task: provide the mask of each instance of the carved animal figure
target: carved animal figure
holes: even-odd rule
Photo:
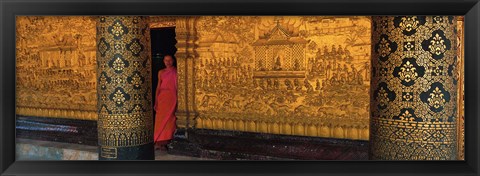
[[[206,95],[202,98],[200,106],[205,107],[210,107],[215,106],[216,102],[218,102],[218,99],[216,95]]]

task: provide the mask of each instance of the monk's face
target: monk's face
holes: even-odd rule
[[[165,66],[168,67],[172,67],[173,65],[173,58],[170,56],[165,56],[164,61]]]

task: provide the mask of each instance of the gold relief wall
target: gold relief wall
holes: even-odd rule
[[[176,17],[152,17],[148,19],[150,28],[168,27],[177,26],[177,38],[186,38],[189,48],[179,44],[179,49],[184,48],[186,53],[185,58],[194,57],[193,69],[188,66],[189,72],[194,71],[194,97],[188,99],[195,100],[189,111],[200,114],[196,119],[196,128],[220,129],[281,134],[343,138],[369,140],[369,102],[368,92],[370,80],[369,70],[371,24],[370,17],[218,17],[198,17],[193,20]],[[95,54],[96,48],[95,17],[60,17],[17,17],[17,114],[37,116],[97,120],[96,106],[97,102],[95,73],[96,61]],[[463,66],[456,70],[461,74],[459,81],[459,97],[458,126],[458,148],[459,158],[463,157],[463,90]],[[463,42],[463,21],[458,21],[458,39]],[[459,64],[463,65],[463,43],[459,41]],[[187,27],[190,32],[184,36],[182,30]],[[179,97],[185,102],[187,94]],[[181,63],[182,58],[177,56]]]
[[[53,17],[41,16],[18,16],[16,19],[16,79],[17,83],[16,88],[16,92],[17,114],[31,116],[52,117],[97,120],[96,106],[97,102],[95,77],[96,73],[96,46],[95,17],[57,16]]]
[[[195,65],[195,104],[199,115],[196,119],[196,128],[219,129],[293,135],[330,137],[368,140],[369,112],[370,54],[370,17],[228,17],[216,16],[214,17],[199,17],[195,24],[198,40],[195,50],[198,55]]]

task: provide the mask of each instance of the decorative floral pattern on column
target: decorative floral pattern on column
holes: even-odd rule
[[[431,85],[430,89],[425,92],[422,92],[420,96],[422,101],[428,105],[431,111],[435,112],[440,113],[443,111],[445,104],[447,104],[450,100],[450,93],[444,89],[443,85],[440,83],[436,82]],[[436,119],[431,119],[434,120],[438,120]]]
[[[153,121],[151,100],[150,96],[151,92],[150,54],[149,50],[150,46],[148,25],[146,17],[111,16],[107,17],[99,17],[97,24],[97,57],[98,71],[97,78],[99,83],[97,89],[99,97],[98,103],[99,111],[98,128],[100,152],[100,157],[105,159],[123,159],[119,151],[126,147],[132,147],[141,146],[153,142]],[[137,154],[137,152],[128,153],[129,156]]]
[[[417,64],[414,58],[406,58],[401,62],[403,62],[401,66],[397,67],[394,68],[394,70],[393,75],[401,80],[402,85],[409,86],[411,86],[415,84],[415,80],[423,76],[425,72],[425,68]]]
[[[421,118],[417,118],[415,114],[415,110],[412,108],[403,108],[398,116],[395,116],[393,119],[404,121],[410,121],[408,122],[416,121],[418,122],[422,120]]]
[[[391,91],[386,83],[383,82],[378,85],[378,89],[374,91],[374,97],[375,103],[379,104],[377,105],[378,109],[383,110],[381,109],[386,109],[390,103],[391,102],[396,99],[396,95],[394,91]]]
[[[422,42],[422,46],[424,50],[429,52],[432,54],[432,58],[437,59],[441,59],[444,57],[444,53],[448,50],[450,50],[451,44],[451,40],[447,39],[443,31],[441,30],[437,30],[432,33],[430,38],[425,40]]]
[[[404,35],[409,36],[410,36],[416,33],[418,28],[423,25],[424,25],[426,21],[426,17],[422,16],[398,16],[400,17],[395,17],[393,20],[396,28],[399,28]]]
[[[375,46],[375,51],[378,52],[380,57],[379,57],[381,61],[386,61],[390,55],[392,53],[396,51],[397,49],[397,43],[395,42],[390,41],[390,40],[387,35],[382,35],[380,40]]]
[[[381,17],[372,17],[373,26],[372,41],[374,45],[372,49],[372,66],[371,95],[371,132],[370,136],[371,160],[456,160],[456,145],[457,91],[457,80],[455,72],[457,61],[457,43],[456,21],[455,17],[445,16],[393,16]],[[393,100],[391,95],[398,95]]]

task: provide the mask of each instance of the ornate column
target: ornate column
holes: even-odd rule
[[[457,156],[457,87],[458,82],[457,75],[457,18],[452,16],[398,16],[376,17],[372,18],[372,68],[371,91],[371,112],[370,159],[377,160],[456,160]]]
[[[176,57],[177,59],[178,81],[178,103],[176,117],[177,115],[177,126],[179,130],[176,131],[182,133],[188,128],[192,128],[194,125],[194,119],[197,114],[194,103],[195,94],[194,79],[194,62],[198,55],[195,51],[196,45],[197,35],[196,37],[195,23],[198,17],[180,17],[176,19],[176,28],[175,28],[177,43],[176,45],[177,49]]]
[[[154,159],[153,142],[153,122],[151,94],[150,36],[146,17],[109,16],[107,17],[99,17],[97,23],[97,72],[98,84],[97,88],[98,100],[98,115],[99,160],[147,160]]]

